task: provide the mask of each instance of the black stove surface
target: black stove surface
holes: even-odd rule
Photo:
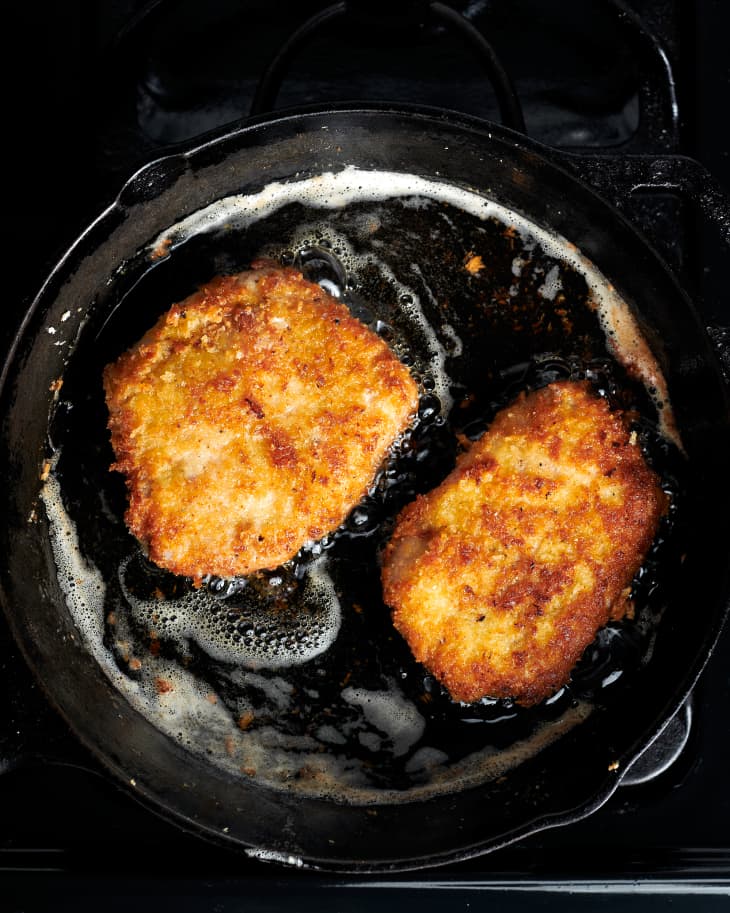
[[[376,878],[334,877],[278,868],[208,844],[138,804],[130,793],[111,781],[55,714],[18,653],[0,615],[0,871],[13,910],[119,910],[167,902],[183,910],[266,910],[477,909],[477,904],[510,903],[510,909],[615,909],[620,897],[621,909],[726,909],[730,883],[730,629],[725,631],[694,693],[652,758],[642,760],[605,806],[583,821],[546,831],[488,856],[423,872]],[[6,349],[25,310],[54,260],[140,165],[171,147],[245,117],[256,103],[260,74],[296,27],[328,6],[320,2],[78,2],[16,11],[15,30],[22,66],[11,96],[16,126],[11,135],[12,275],[0,341]],[[687,155],[704,164],[730,192],[730,143],[725,122],[730,105],[730,73],[726,63],[727,7],[719,0],[687,5],[669,0],[561,2],[471,0],[450,4],[490,38],[517,90],[529,135],[547,144],[576,153]],[[314,34],[293,59],[274,102],[277,107],[366,99],[434,105],[499,121],[501,113],[481,62],[443,22],[419,25],[419,4],[388,4],[359,3]],[[729,254],[716,227],[670,188],[627,197],[621,186],[601,187],[647,234],[694,297],[730,378],[730,310],[723,267]]]

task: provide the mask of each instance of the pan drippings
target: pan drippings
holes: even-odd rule
[[[140,255],[150,268],[127,286],[120,271],[102,324],[87,326],[77,345],[86,352],[68,370],[51,428],[55,464],[42,490],[61,591],[89,650],[132,705],[172,738],[236,777],[248,777],[268,787],[353,802],[407,801],[499,776],[559,737],[625,686],[648,658],[669,582],[681,502],[681,463],[662,376],[626,304],[576,249],[477,194],[413,176],[346,171],[290,184],[272,184],[256,195],[229,198],[175,226]],[[217,273],[240,271],[259,255],[296,265],[389,343],[421,387],[418,417],[394,447],[365,498],[332,536],[309,544],[286,566],[237,580],[208,579],[200,589],[148,563],[123,523],[125,492],[111,465],[100,368],[141,336],[162,310]],[[605,629],[587,652],[568,687],[529,711],[504,700],[457,705],[417,663],[394,630],[380,592],[379,555],[399,510],[419,493],[429,491],[450,472],[463,441],[480,437],[496,412],[518,393],[560,378],[587,378],[615,406],[631,410],[645,450],[672,496],[672,510],[635,585],[637,618]]]

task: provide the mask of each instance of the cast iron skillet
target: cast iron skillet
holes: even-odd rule
[[[683,703],[712,650],[727,611],[730,499],[727,477],[730,433],[726,392],[710,346],[690,304],[662,262],[628,223],[586,186],[553,161],[548,150],[508,130],[436,110],[362,108],[285,114],[265,119],[144,168],[126,184],[115,203],[85,231],[47,279],[30,310],[4,370],[2,391],[3,603],[13,633],[48,696],[84,744],[145,803],[184,828],[263,858],[334,871],[398,871],[465,859],[495,849],[536,831],[583,818],[607,800],[632,762]],[[475,189],[575,243],[629,301],[666,376],[687,459],[663,451],[645,422],[646,444],[667,473],[680,510],[655,561],[660,567],[650,585],[636,584],[656,620],[648,643],[629,640],[631,657],[615,688],[599,688],[603,672],[590,666],[572,694],[594,699],[594,713],[551,745],[498,778],[430,798],[359,804],[264,787],[211,762],[201,745],[185,745],[165,735],[132,707],[91,655],[68,610],[49,543],[48,523],[39,496],[44,463],[61,440],[69,453],[65,481],[69,512],[78,517],[94,514],[83,542],[107,576],[105,544],[93,538],[101,532],[123,539],[121,490],[106,471],[110,457],[99,396],[101,364],[137,336],[164,309],[218,270],[239,267],[255,250],[215,244],[185,245],[156,264],[144,247],[172,224],[221,197],[258,190],[274,181],[288,182],[354,165],[361,169],[403,172]],[[423,433],[436,445],[486,419],[518,389],[589,368],[618,397],[633,381],[609,365],[592,326],[547,320],[544,310],[527,328],[522,317],[503,323],[488,302],[461,298],[444,279],[440,304],[459,325],[463,344],[473,349],[464,378],[477,386],[478,409]],[[452,252],[439,238],[417,242],[425,264],[452,259],[452,273],[469,251]],[[409,682],[418,679],[380,615],[376,624],[393,669],[406,669]],[[437,692],[434,704],[455,732],[464,722],[465,708],[449,708]],[[433,485],[453,455],[444,442],[437,471],[415,485]],[[352,299],[373,307],[374,288],[354,289]],[[411,207],[404,227],[417,235],[419,209]],[[491,332],[500,332],[497,348],[489,349]],[[405,501],[414,492],[406,487],[397,497]],[[501,364],[493,351],[509,351]],[[105,488],[104,504],[93,487]]]

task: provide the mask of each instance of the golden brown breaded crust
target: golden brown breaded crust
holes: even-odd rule
[[[125,474],[129,495],[126,523],[157,565],[197,580],[208,574],[230,577],[277,566],[294,556],[303,545],[335,530],[367,491],[395,438],[406,427],[417,406],[417,388],[410,374],[379,337],[350,315],[348,309],[293,269],[262,262],[249,272],[216,278],[163,316],[139,343],[104,370],[104,383],[116,469]]]
[[[437,489],[409,504],[398,517],[394,533],[384,552],[382,573],[385,601],[392,607],[394,624],[408,642],[415,657],[445,685],[454,700],[472,702],[482,697],[511,698],[528,707],[548,697],[568,681],[570,672],[602,625],[627,613],[630,584],[654,538],[659,519],[666,508],[666,497],[621,414],[611,412],[605,400],[595,396],[586,382],[557,382],[522,397],[499,413],[486,433],[460,457],[454,470]]]

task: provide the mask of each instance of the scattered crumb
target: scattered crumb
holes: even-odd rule
[[[246,730],[250,727],[253,722],[255,717],[253,713],[249,711],[249,712],[242,714],[238,721],[238,727],[242,730]]]
[[[485,266],[482,257],[474,254],[470,252],[465,260],[465,268],[470,274],[475,275],[486,267]]]

